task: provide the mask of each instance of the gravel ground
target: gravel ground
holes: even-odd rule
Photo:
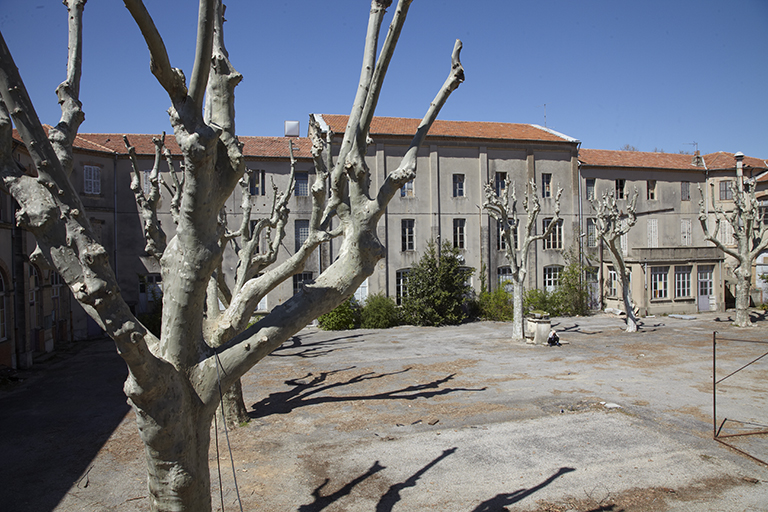
[[[712,334],[733,339],[768,341],[768,321],[758,315],[755,329],[735,329],[727,314],[706,313],[689,320],[665,317],[645,318],[640,333],[624,334],[621,320],[609,315],[552,319],[565,344],[561,347],[534,346],[510,341],[511,325],[483,321],[455,327],[326,332],[306,328],[243,377],[244,395],[253,420],[229,433],[238,490],[245,510],[284,511],[594,511],[768,511],[768,466],[712,440]],[[110,342],[79,343],[29,371],[20,372],[0,390],[0,482],[0,509],[10,511],[58,511],[148,510],[142,447],[121,387],[126,371]],[[730,417],[722,432],[733,433],[768,426],[768,361],[762,359],[718,386],[718,422]],[[718,342],[718,377],[722,377],[766,352],[764,343]],[[218,430],[224,510],[239,510],[224,430]],[[768,461],[768,436],[737,437],[732,443],[755,458]],[[221,511],[216,447],[211,448],[213,508]]]

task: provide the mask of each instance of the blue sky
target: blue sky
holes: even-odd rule
[[[440,113],[441,119],[545,124],[553,129],[579,139],[586,148],[617,149],[628,143],[641,150],[692,151],[696,141],[701,152],[730,151],[768,159],[768,0],[565,1],[414,0],[377,109],[378,116],[421,117],[447,75],[454,39],[465,42],[462,57],[467,79]],[[240,135],[282,135],[284,120],[299,120],[304,135],[309,112],[348,114],[357,83],[369,3],[365,0],[272,0],[230,0],[224,34],[232,62],[245,77],[236,90],[237,130]],[[171,130],[165,113],[170,101],[150,73],[148,51],[130,15],[119,0],[91,0],[85,7],[83,100],[86,117],[81,132],[157,133]],[[42,121],[53,125],[60,117],[54,90],[66,73],[66,10],[59,0],[0,0],[0,29],[16,60]],[[166,42],[173,65],[191,74],[198,2],[144,0]]]

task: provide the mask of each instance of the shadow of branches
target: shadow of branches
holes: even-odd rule
[[[312,495],[314,500],[311,504],[303,505],[298,508],[298,512],[319,512],[344,496],[349,495],[353,488],[378,472],[386,468],[376,461],[366,472],[348,483],[335,492],[324,496],[320,494],[324,488],[328,485],[330,479],[326,478],[322,484],[312,491]]]
[[[455,374],[423,384],[416,384],[389,391],[366,395],[364,394],[339,396],[320,395],[330,390],[407,373],[411,368],[389,373],[377,373],[371,372],[363,373],[341,381],[325,384],[329,377],[338,373],[354,370],[355,366],[347,368],[324,372],[314,375],[310,373],[301,378],[286,380],[285,385],[294,386],[290,390],[273,393],[251,406],[253,410],[248,413],[251,418],[261,418],[275,414],[288,414],[296,408],[326,403],[343,402],[351,402],[361,400],[414,400],[420,398],[428,398],[463,391],[485,391],[486,387],[476,389],[468,388],[444,388],[440,387],[454,378]]]
[[[354,340],[354,338],[361,338],[363,334],[356,334],[310,343],[303,343],[300,336],[293,336],[282,345],[270,353],[269,357],[288,357],[311,358],[319,357],[333,352],[339,349],[349,348],[340,345],[357,343],[361,343],[364,340]]]
[[[472,512],[500,512],[507,509],[503,508],[516,503],[547,486],[559,477],[571,472],[575,471],[575,468],[566,467],[562,467],[554,474],[539,484],[530,488],[518,490],[512,493],[508,493],[500,494],[488,500],[483,502],[475,508]]]
[[[457,446],[449,449],[444,450],[441,455],[437,457],[403,482],[390,486],[386,493],[382,496],[376,507],[376,512],[392,512],[394,505],[401,500],[400,494],[405,488],[415,487],[419,479],[430,469],[447,457],[456,452]]]

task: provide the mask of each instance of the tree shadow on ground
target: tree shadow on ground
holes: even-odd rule
[[[293,336],[282,345],[270,353],[269,357],[288,357],[311,358],[319,357],[333,352],[338,349],[351,348],[340,345],[347,344],[360,343],[365,340],[353,340],[353,338],[362,338],[362,333],[309,343],[302,343],[301,336]]]
[[[324,496],[320,494],[328,484],[331,479],[327,479],[311,493],[315,500],[310,504],[299,507],[298,512],[319,512],[343,497],[349,495],[353,488],[386,467],[381,465],[379,461],[375,461],[373,465],[365,473],[354,479],[333,493]],[[411,487],[415,487],[420,478],[430,469],[457,450],[456,446],[443,451],[440,455],[420,469],[403,482],[392,485],[380,499],[376,507],[376,512],[391,512],[395,504],[399,502],[401,498],[400,494],[402,490]]]
[[[578,333],[587,335],[591,335],[600,334],[604,331],[600,330],[594,331],[586,331],[582,329],[578,323],[574,323],[571,327],[561,327],[556,330],[559,332],[567,332]],[[557,323],[552,323],[552,328],[560,326],[560,322],[555,322]]]
[[[441,455],[437,457],[403,482],[390,486],[386,493],[380,499],[377,505],[376,512],[391,512],[395,504],[401,500],[401,493],[404,489],[416,486],[420,478],[430,469],[447,457],[456,452],[457,446],[449,449],[444,450]]]
[[[350,494],[353,488],[367,479],[385,468],[377,460],[366,472],[348,483],[335,492],[324,496],[320,494],[330,481],[327,477],[322,484],[315,489],[312,493],[314,500],[311,504],[303,505],[298,508],[298,512],[317,512],[321,511],[341,498]]]
[[[0,509],[18,512],[53,510],[73,485],[86,485],[88,472],[98,452],[129,411],[122,388],[128,369],[110,339],[93,342],[78,342],[72,345],[73,354],[58,350],[53,362],[40,363],[21,373],[30,381],[0,398],[0,451],[3,457],[0,466]]]
[[[554,474],[539,484],[530,488],[518,490],[512,493],[508,493],[500,494],[488,500],[483,502],[475,508],[472,512],[501,512],[505,510],[505,507],[516,503],[547,486],[559,477],[571,472],[575,471],[575,468],[566,467],[562,467]]]
[[[335,374],[352,370],[357,367],[353,367],[324,372],[314,376],[310,373],[300,379],[293,379],[285,381],[286,385],[293,386],[291,390],[273,393],[251,406],[253,410],[248,413],[251,418],[261,418],[275,414],[288,414],[296,408],[326,403],[349,402],[361,400],[414,400],[418,398],[429,398],[461,391],[485,391],[486,387],[477,389],[465,388],[441,388],[439,387],[453,379],[455,374],[423,384],[417,384],[390,391],[367,395],[325,396],[315,396],[329,390],[406,373],[412,368],[389,373],[379,373],[369,372],[354,376],[346,380],[330,383],[323,385],[329,377]]]

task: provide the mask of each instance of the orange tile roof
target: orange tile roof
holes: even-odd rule
[[[584,165],[602,167],[621,167],[682,170],[703,170],[706,168],[693,165],[694,155],[647,152],[588,149],[582,148],[579,152],[579,161]]]
[[[703,156],[705,161],[707,168],[711,170],[721,170],[736,169],[736,160],[734,154],[735,153],[721,152],[711,153]],[[768,169],[768,163],[764,160],[757,158],[745,156],[743,160],[744,167],[750,167],[756,169]]]
[[[246,157],[257,158],[289,158],[289,138],[294,144],[294,156],[298,159],[304,159],[311,158],[311,140],[306,138],[238,136],[238,138],[243,145],[243,151]],[[76,136],[74,147],[81,150],[114,153],[127,156],[127,150],[123,141],[123,134],[117,133],[108,134],[98,133],[81,133]],[[138,155],[147,155],[154,156],[154,148],[153,137],[160,137],[162,134],[126,134],[129,142],[134,146]],[[181,156],[181,151],[173,135],[166,135],[165,144],[174,156]],[[13,136],[16,140],[22,141],[15,128]],[[44,125],[46,133],[51,126]]]
[[[693,164],[694,155],[649,152],[602,150],[582,148],[579,152],[579,160],[584,165],[602,167],[618,167],[683,170],[727,170],[736,168],[736,161],[733,153],[720,152],[707,154],[702,156],[704,166],[700,167]],[[760,159],[751,157],[744,157],[744,166],[760,169],[768,169],[768,163]]]
[[[437,119],[431,127],[428,137],[434,138],[439,137],[472,139],[517,140],[551,141],[564,142],[578,142],[574,139],[539,126],[527,124],[463,121],[446,121]],[[372,136],[378,135],[413,136],[421,120],[410,118],[374,117],[370,132]],[[323,114],[322,117],[334,133],[343,134],[348,119],[348,115],[339,115]]]

